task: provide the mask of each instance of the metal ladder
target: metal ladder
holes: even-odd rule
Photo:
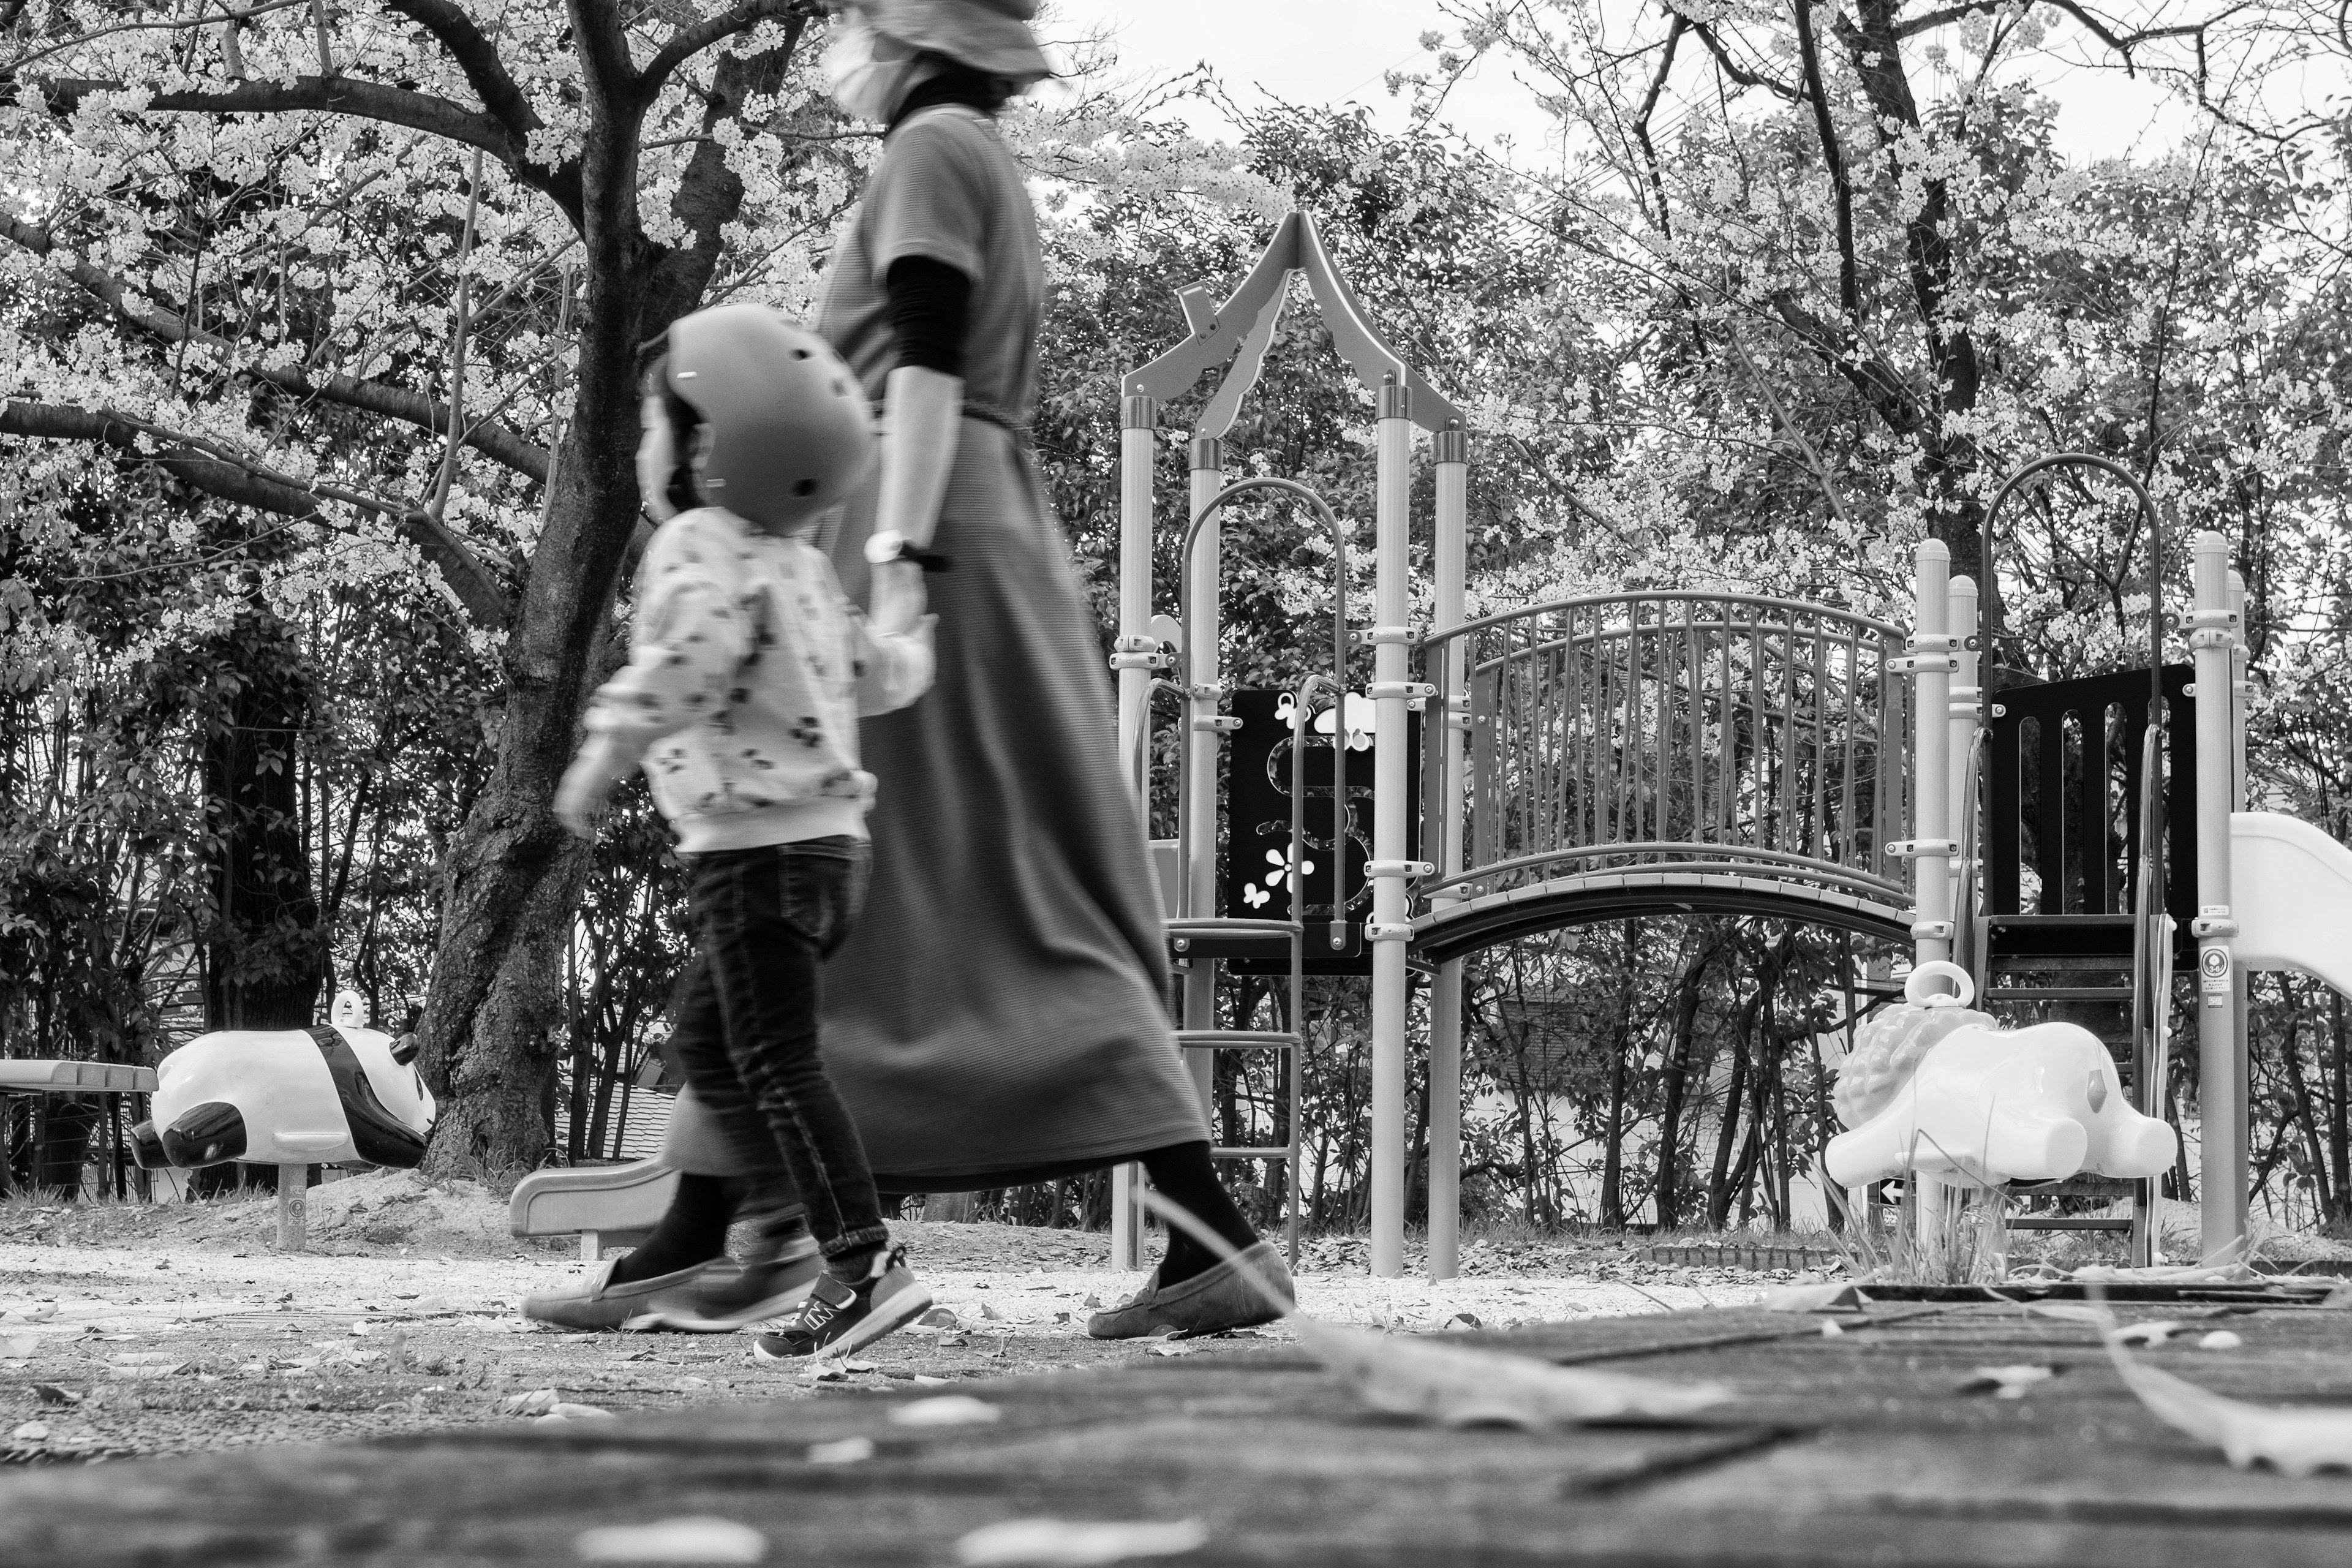
[[[2129,1025],[2136,998],[2133,955],[2137,915],[1996,916],[1989,919],[1981,1005],[2042,1008],[2052,1004],[2106,1004],[2118,1009],[2126,1027],[2093,1028],[2111,1053],[2125,1091],[2137,1097],[2144,1077],[2137,1038]],[[2149,1183],[2079,1174],[2058,1182],[2009,1184],[2008,1196],[2023,1202],[2066,1199],[2133,1200],[2130,1217],[2074,1215],[2030,1211],[2011,1215],[2006,1222],[2010,1230],[2121,1233],[2127,1237],[2133,1263],[2146,1263],[2153,1242]]]
[[[1291,907],[1286,920],[1233,917],[1193,908],[1196,886],[1209,884],[1216,853],[1214,784],[1214,771],[1196,768],[1195,747],[1211,744],[1239,722],[1216,712],[1225,689],[1183,668],[1175,687],[1185,700],[1185,717],[1179,737],[1179,803],[1178,879],[1167,930],[1172,964],[1184,977],[1177,1044],[1186,1052],[1283,1052],[1286,1068],[1278,1115],[1287,1135],[1278,1145],[1211,1143],[1213,1160],[1277,1162],[1285,1168],[1286,1244],[1290,1265],[1298,1263],[1306,923],[1302,917],[1305,842],[1306,745],[1317,696],[1328,692],[1334,710],[1334,905],[1343,911],[1347,813],[1344,706],[1348,572],[1345,531],[1328,505],[1311,489],[1294,480],[1259,476],[1227,486],[1199,507],[1182,541],[1182,626],[1202,626],[1202,595],[1216,594],[1216,583],[1196,581],[1194,542],[1215,513],[1242,494],[1274,490],[1303,498],[1332,535],[1334,575],[1332,673],[1305,677],[1292,692],[1292,813],[1286,884]],[[1287,1029],[1265,1030],[1219,1027],[1216,1014],[1216,964],[1232,960],[1268,958],[1287,954]],[[1344,919],[1331,926],[1335,947],[1346,942]],[[1213,1121],[1214,1106],[1204,1102],[1203,1114]]]

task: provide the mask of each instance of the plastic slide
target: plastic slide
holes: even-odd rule
[[[593,1262],[604,1246],[635,1246],[655,1227],[667,1209],[677,1184],[677,1172],[656,1158],[615,1165],[556,1168],[533,1172],[518,1184],[509,1202],[511,1233],[519,1237],[543,1237],[574,1234],[581,1236],[583,1259]]]
[[[2249,971],[2300,970],[2340,992],[2352,996],[2352,850],[2308,823],[2282,814],[2243,812],[2232,814],[2231,904],[2240,932],[2232,944],[2237,962]]]

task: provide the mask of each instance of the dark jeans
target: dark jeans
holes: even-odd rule
[[[819,1047],[821,963],[846,937],[863,903],[870,862],[869,845],[860,838],[831,837],[688,857],[689,908],[699,954],[682,984],[667,1055],[739,1143],[757,1139],[761,1122],[772,1141],[769,1150],[744,1150],[751,1169],[772,1169],[778,1152],[808,1211],[809,1224],[828,1258],[869,1249],[887,1239],[871,1173],[856,1128],[824,1072]]]

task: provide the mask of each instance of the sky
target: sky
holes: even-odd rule
[[[1044,30],[1050,37],[1097,31],[1110,35],[1123,71],[1170,77],[1205,60],[1244,101],[1260,92],[1296,102],[1362,102],[1386,125],[1402,121],[1402,103],[1387,95],[1383,79],[1391,69],[1427,70],[1433,60],[1417,41],[1423,32],[1445,26],[1433,0],[1052,0]],[[2045,68],[2061,104],[2059,135],[2068,155],[2084,161],[2163,148],[2193,124],[2193,115],[2166,101],[2160,90],[2110,71],[2069,70],[2053,63]],[[1507,64],[1489,58],[1450,100],[1449,118],[1457,130],[1483,142],[1501,133],[1514,137],[1522,158],[1541,158],[1550,123]],[[1202,109],[1192,115],[1194,130],[1213,135],[1228,129],[1213,110]]]

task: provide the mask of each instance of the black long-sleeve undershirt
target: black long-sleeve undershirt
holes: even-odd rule
[[[972,280],[959,268],[928,257],[904,257],[890,264],[884,279],[889,318],[898,346],[894,367],[917,366],[960,378],[964,374],[964,346],[969,322]]]

